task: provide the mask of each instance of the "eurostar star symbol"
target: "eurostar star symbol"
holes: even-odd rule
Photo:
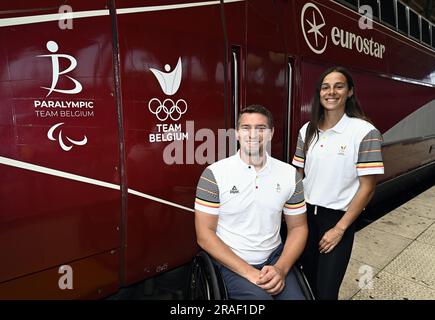
[[[324,35],[319,30],[325,26],[325,24],[324,22],[318,25],[316,22],[315,12],[313,10],[313,22],[310,22],[308,19],[306,20],[311,27],[311,29],[306,33],[314,33],[316,45],[317,48],[318,44],[318,35],[323,38],[324,38]]]
[[[321,30],[326,24],[325,20],[320,10],[315,5],[311,3],[306,3],[303,8],[301,15],[301,25],[304,37],[308,46],[309,46],[312,51],[318,54],[322,54],[325,50],[327,45],[327,37],[324,36]],[[309,25],[310,29],[306,31],[306,23]],[[313,37],[314,33],[314,39],[315,45],[312,43]],[[319,43],[320,38],[323,38],[323,41]]]

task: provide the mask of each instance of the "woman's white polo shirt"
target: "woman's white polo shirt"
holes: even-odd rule
[[[307,157],[303,152],[308,122],[300,129],[297,147],[292,163],[297,167],[304,168],[305,176],[303,182],[306,202],[310,204],[337,210],[346,211],[359,188],[359,176],[385,173],[381,150],[382,137],[379,131],[371,124],[365,120],[349,117],[345,114],[333,128],[319,132],[318,140],[314,139],[307,152]]]

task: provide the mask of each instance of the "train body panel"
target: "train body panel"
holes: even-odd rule
[[[19,24],[0,28],[0,38],[2,42],[0,97],[2,114],[1,119],[2,143],[0,155],[3,159],[0,171],[1,180],[0,229],[1,254],[0,281],[12,292],[20,292],[13,287],[24,288],[21,280],[32,274],[41,272],[41,284],[45,281],[44,271],[53,268],[55,282],[46,282],[47,291],[63,297],[69,290],[59,291],[58,281],[62,274],[58,272],[60,266],[82,260],[85,265],[104,252],[111,252],[115,257],[119,257],[121,195],[119,189],[119,146],[116,104],[114,98],[114,81],[112,53],[112,25],[105,1],[96,1],[91,5],[84,1],[77,1],[76,11],[105,10],[107,14],[90,19],[75,19],[73,30],[61,30],[57,21]],[[116,276],[105,280],[113,288],[119,287],[119,258],[112,258],[107,267],[108,272]],[[26,11],[23,16],[58,14],[59,7],[48,1],[46,10]],[[1,297],[8,297],[8,290],[2,290]],[[34,280],[29,280],[30,289],[35,287]],[[18,15],[12,11],[5,15],[11,17]],[[21,290],[23,296],[30,295],[26,290]],[[19,4],[12,4],[11,9],[16,9]],[[89,287],[82,292],[89,295]],[[87,30],[85,35],[78,30]],[[2,3],[2,10],[8,9]],[[78,266],[76,273],[82,273]]]
[[[386,173],[379,181],[387,183],[405,173],[435,162],[435,129],[431,120],[435,115],[435,52],[375,22],[373,29],[359,29],[360,16],[334,1],[229,1],[151,1],[77,0],[70,3],[74,15],[72,19],[59,15],[59,1],[44,0],[37,9],[22,1],[5,1],[0,4],[0,233],[0,298],[94,298],[105,297],[121,288],[173,269],[190,261],[197,250],[194,227],[193,204],[197,179],[206,165],[233,153],[236,146],[227,135],[236,124],[236,115],[240,108],[254,103],[267,105],[275,117],[275,131],[271,155],[284,161],[291,161],[299,129],[308,120],[315,82],[326,67],[339,64],[348,67],[354,76],[358,96],[367,114],[384,135],[384,157]]]
[[[128,192],[125,220],[125,268],[126,283],[129,284],[186,262],[195,252],[195,234],[192,222],[192,207],[195,188],[191,178],[200,176],[202,166],[194,165],[193,154],[201,143],[199,137],[195,139],[195,132],[205,127],[216,135],[219,128],[225,128],[224,63],[225,44],[222,29],[219,5],[194,7],[184,10],[147,11],[128,14],[118,14],[117,19],[119,39],[123,122],[125,137],[126,180],[129,189],[158,198],[160,203]],[[134,2],[124,1],[121,5],[126,8],[134,7]],[[190,210],[174,206],[181,205]],[[172,204],[162,204],[169,200]]]

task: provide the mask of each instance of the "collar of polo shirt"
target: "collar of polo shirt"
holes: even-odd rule
[[[344,113],[344,114],[338,123],[333,127],[325,131],[331,130],[334,131],[338,133],[343,133],[349,123],[350,120],[346,113]],[[321,132],[325,132],[323,131],[319,129],[320,131]]]
[[[268,153],[266,151],[266,162],[264,166],[257,172],[256,171],[257,175],[270,172],[271,168],[272,162]],[[241,158],[240,153],[240,148],[237,153],[237,156],[238,162],[243,170],[250,170],[250,167],[253,167],[253,165],[250,165],[244,162]]]

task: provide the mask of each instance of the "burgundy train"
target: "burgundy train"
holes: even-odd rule
[[[397,0],[378,1],[223,0],[219,1],[141,0],[41,0],[37,1],[7,0],[0,4],[0,299],[26,298],[31,299],[93,299],[107,297],[123,288],[188,264],[197,252],[193,220],[193,204],[197,180],[206,165],[234,152],[236,146],[228,138],[224,147],[217,141],[220,130],[234,128],[238,109],[251,104],[263,104],[272,110],[276,123],[271,155],[289,163],[294,151],[298,130],[308,120],[315,82],[322,71],[331,65],[343,65],[352,72],[363,108],[384,136],[383,152],[386,172],[379,181],[379,187],[399,181],[401,176],[435,166],[435,26]],[[358,5],[376,4],[361,16]]]

